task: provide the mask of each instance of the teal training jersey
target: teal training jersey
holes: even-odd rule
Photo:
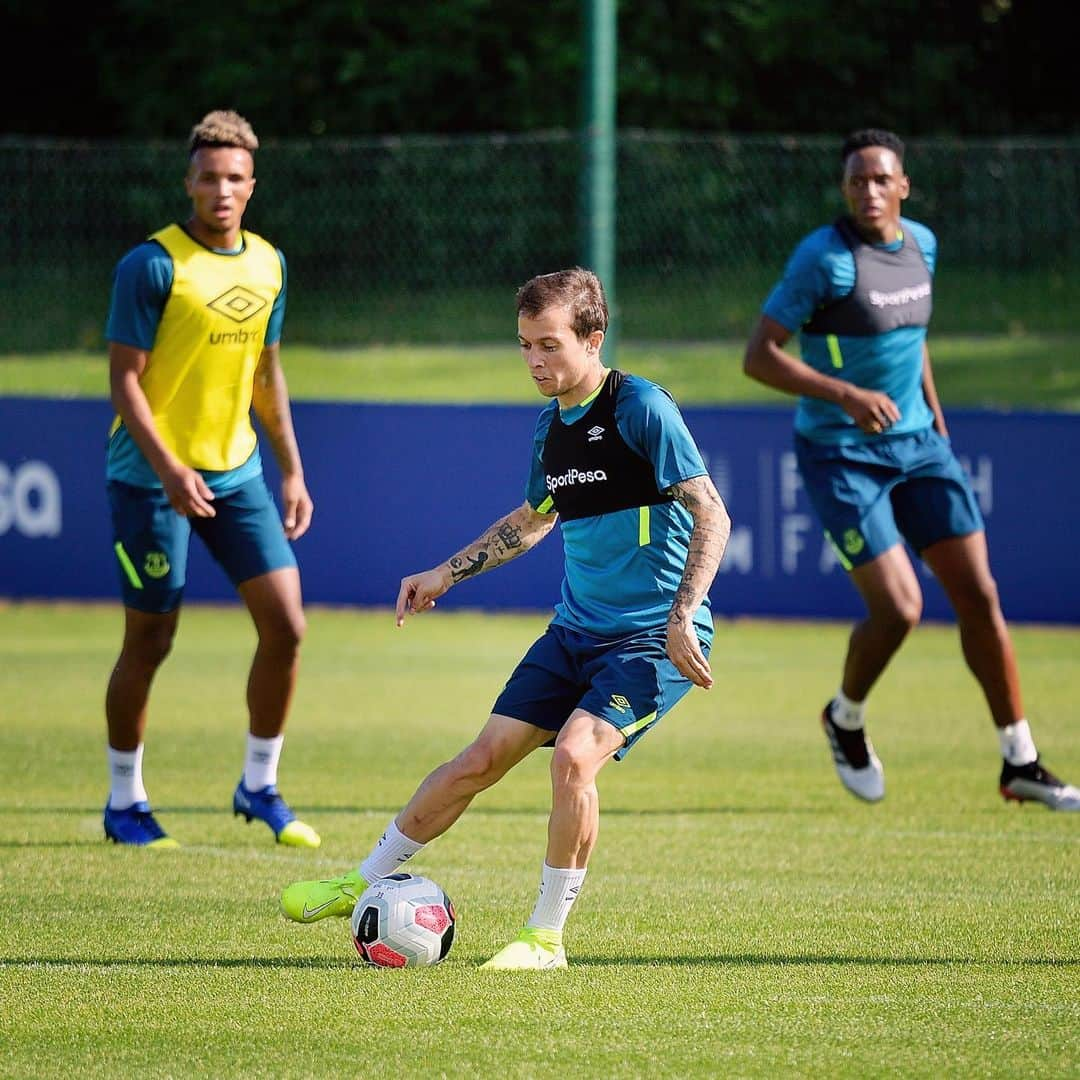
[[[926,325],[899,326],[883,333],[855,335],[806,333],[805,325],[829,305],[850,295],[856,284],[856,259],[834,224],[814,230],[797,245],[780,280],[763,304],[763,313],[794,333],[800,331],[801,359],[816,370],[865,388],[886,392],[896,403],[902,416],[889,430],[890,435],[907,434],[923,430],[933,425],[933,415],[922,394],[923,351],[927,333]],[[811,397],[801,397],[795,413],[795,429],[813,441],[834,444],[859,443],[881,438],[862,432],[838,405]],[[907,244],[916,244],[929,283],[936,265],[937,241],[930,228],[902,217],[900,239],[889,245],[872,245],[876,252],[898,252]],[[870,292],[871,301],[895,309],[906,302],[910,290],[896,289],[895,294]]]
[[[670,501],[561,521],[565,559],[564,576],[553,622],[601,638],[615,638],[665,624],[685,567],[694,519],[678,502]],[[616,428],[627,446],[650,464],[657,488],[662,492],[681,481],[708,474],[702,457],[675,402],[666,391],[642,377],[628,375],[620,387],[615,407]],[[562,411],[554,400],[542,412],[536,425],[527,499],[534,508],[545,511],[552,505],[542,455],[551,424],[589,424],[590,402]],[[695,624],[703,640],[711,643],[713,628],[707,597],[695,615]]]

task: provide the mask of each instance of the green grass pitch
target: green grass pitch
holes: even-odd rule
[[[477,970],[529,916],[543,856],[549,787],[544,751],[523,763],[412,864],[445,887],[459,908],[458,936],[446,962],[429,970],[381,971],[360,966],[343,920],[298,927],[278,914],[276,896],[287,882],[354,866],[426,772],[462,746],[477,729],[513,663],[545,623],[543,616],[439,611],[394,629],[392,612],[314,608],[281,771],[282,791],[325,839],[316,853],[276,848],[265,828],[230,816],[244,749],[243,685],[254,636],[242,609],[191,605],[155,687],[144,773],[162,824],[185,846],[175,851],[119,850],[103,841],[100,814],[107,793],[102,698],[122,627],[118,607],[17,604],[0,608],[0,1076],[9,1077],[774,1077],[1077,1077],[1080,1066],[1080,816],[1004,804],[995,790],[999,760],[992,728],[951,626],[922,625],[911,637],[871,700],[868,723],[886,770],[888,796],[880,806],[860,805],[837,784],[816,715],[836,684],[847,625],[718,620],[712,692],[696,691],[626,758],[602,771],[600,842],[566,934],[569,971],[520,975]],[[1080,629],[1014,627],[1033,729],[1049,765],[1070,780],[1079,777]]]

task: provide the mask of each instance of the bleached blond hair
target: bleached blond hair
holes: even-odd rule
[[[259,142],[250,123],[241,115],[231,110],[216,110],[208,113],[192,128],[190,136],[189,154],[193,154],[202,147],[235,147],[245,149],[252,153],[258,148]]]

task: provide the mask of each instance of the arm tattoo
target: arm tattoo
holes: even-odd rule
[[[447,561],[454,583],[494,568],[520,556],[546,535],[554,523],[554,517],[540,516],[530,509],[527,515],[519,508],[492,525],[481,537]]]
[[[669,621],[682,619],[692,615],[703,600],[716,575],[730,535],[731,521],[723,501],[706,475],[678,483],[669,490],[674,499],[692,515],[694,521],[684,572],[674,598],[669,616]]]
[[[504,549],[508,551],[517,548],[521,547],[521,528],[508,522],[505,522],[498,526],[496,532],[498,541],[502,544]]]
[[[480,573],[488,560],[487,551],[481,550],[475,557],[470,555],[465,557],[456,556],[450,559],[448,564],[451,569],[452,579],[455,583]]]

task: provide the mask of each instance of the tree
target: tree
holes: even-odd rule
[[[551,0],[539,10],[533,0],[305,0],[238,0],[227,8],[205,0],[170,6],[157,0],[113,0],[66,9],[64,34],[56,34],[54,7],[0,0],[9,53],[47,57],[28,87],[5,65],[5,132],[23,134],[182,138],[201,113],[217,107],[237,107],[265,136],[342,136],[573,129],[579,125],[583,0]],[[1071,79],[1070,41],[1050,0],[850,0],[841,6],[833,0],[624,0],[619,9],[618,126],[673,130],[791,133],[837,132],[870,123],[894,127],[907,135],[1080,132]]]

